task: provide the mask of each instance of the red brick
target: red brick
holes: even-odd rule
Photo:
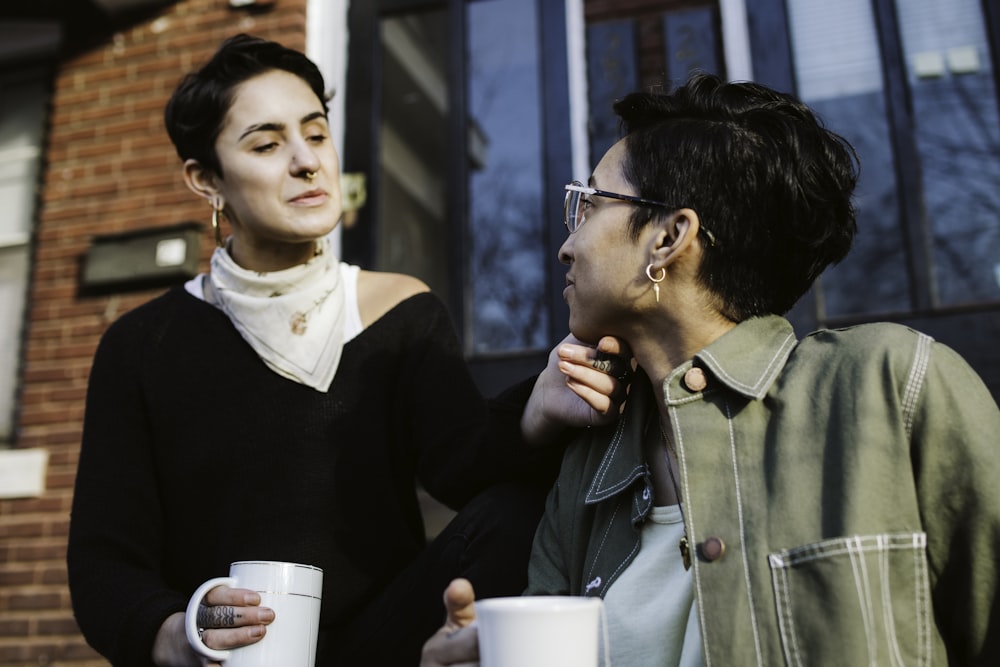
[[[72,615],[39,619],[37,622],[37,633],[42,636],[59,635],[68,635],[80,632],[78,626]]]
[[[41,593],[27,594],[15,593],[10,595],[7,601],[8,607],[11,611],[34,610],[59,609],[62,603],[62,597],[59,593],[47,592],[39,592]]]
[[[17,637],[22,638],[28,635],[29,623],[28,619],[20,619],[4,618],[0,617],[0,641],[8,637]]]

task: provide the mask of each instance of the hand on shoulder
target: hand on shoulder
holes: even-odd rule
[[[367,327],[401,302],[417,294],[430,291],[429,287],[422,281],[414,277],[404,274],[362,270],[358,276],[358,306],[363,325]]]

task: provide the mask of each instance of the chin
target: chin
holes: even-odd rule
[[[594,345],[603,337],[600,333],[594,331],[584,323],[575,322],[571,312],[569,323],[569,329],[571,334],[580,341],[587,344]]]

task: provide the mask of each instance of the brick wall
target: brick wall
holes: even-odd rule
[[[80,636],[72,614],[65,565],[66,542],[88,374],[99,337],[113,319],[155,295],[151,291],[99,297],[79,296],[80,261],[94,235],[197,220],[208,226],[210,208],[186,189],[180,177],[180,164],[163,129],[162,108],[181,75],[205,59],[225,36],[241,31],[261,35],[301,49],[305,46],[305,0],[282,0],[264,13],[230,9],[226,0],[184,0],[139,23],[109,34],[95,47],[62,61],[55,76],[49,141],[35,254],[17,448],[47,448],[50,456],[45,494],[39,498],[0,501],[0,665],[106,665]],[[202,241],[203,268],[214,243],[206,230]]]

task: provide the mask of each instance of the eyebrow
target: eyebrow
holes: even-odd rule
[[[287,126],[283,123],[275,123],[274,122],[251,125],[239,136],[238,140],[241,141],[250,134],[257,132],[267,132],[271,131],[278,132],[284,131]],[[308,114],[300,119],[300,125],[304,125],[319,118],[326,118],[325,112],[320,111],[315,111]]]

